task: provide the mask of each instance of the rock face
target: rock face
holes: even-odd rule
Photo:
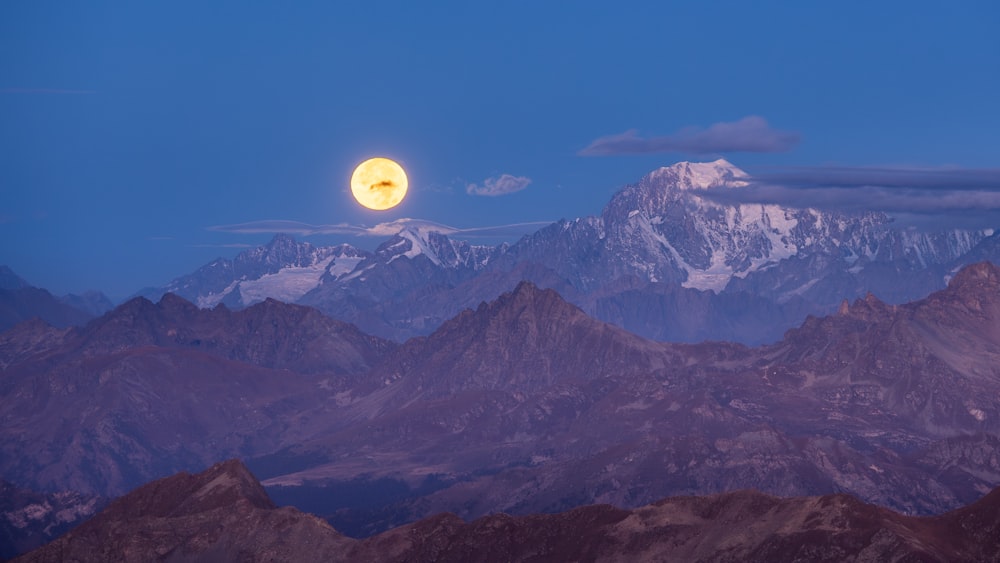
[[[60,298],[62,302],[87,313],[94,317],[102,315],[110,310],[114,309],[115,305],[107,296],[100,292],[95,290],[91,290],[78,294],[69,294],[65,295]]]
[[[150,483],[113,502],[97,516],[58,540],[16,560],[33,562],[92,561],[148,562],[153,561],[192,562],[324,561],[328,554],[339,555],[350,542],[319,519],[290,508],[276,508],[257,481],[237,460],[218,464],[195,476],[184,473]]]
[[[7,330],[19,323],[38,318],[53,326],[64,327],[81,325],[114,307],[106,296],[96,291],[88,291],[81,295],[70,294],[60,297],[54,296],[47,290],[33,286],[13,272],[9,267],[0,265],[0,332]]]
[[[466,523],[452,514],[442,514],[360,541],[343,536],[317,518],[290,508],[276,508],[254,477],[238,461],[228,461],[195,475],[181,474],[145,485],[112,503],[97,516],[57,541],[16,559],[20,562],[105,561],[235,562],[386,561],[663,561],[873,561],[904,560],[935,561],[995,561],[1000,550],[1000,488],[970,506],[931,518],[908,517],[863,503],[847,495],[781,499],[746,490],[713,496],[670,498],[629,511],[605,505],[583,507],[560,514],[513,517],[501,513]]]
[[[245,307],[270,298],[292,303],[318,285],[324,275],[338,276],[352,271],[369,253],[347,245],[316,247],[308,243],[300,243],[285,235],[278,235],[268,245],[245,251],[231,260],[221,258],[209,263],[191,274],[177,278],[162,288],[148,288],[139,292],[139,296],[158,301],[165,293],[174,293],[204,308],[210,308],[222,303],[234,308]]]
[[[777,344],[753,349],[731,344],[667,345],[650,342],[590,318],[551,292],[526,283],[498,300],[462,314],[425,339],[413,339],[374,371],[367,384],[344,395],[343,417],[350,422],[316,438],[251,463],[261,470],[274,496],[323,515],[346,534],[363,536],[444,510],[472,519],[500,510],[514,513],[551,512],[591,503],[638,506],[672,494],[704,494],[751,487],[784,497],[849,491],[865,500],[908,513],[934,514],[969,502],[1000,484],[1000,332],[999,268],[985,262],[962,270],[947,289],[909,305],[889,306],[871,297],[846,306],[837,317],[812,318]],[[368,491],[369,504],[338,500],[335,490]],[[379,496],[390,484],[400,489],[396,496]]]
[[[0,265],[0,289],[20,289],[28,287],[32,285],[19,276],[10,268],[4,265]]]
[[[590,315],[654,340],[681,342],[724,340],[755,344],[774,342],[809,314],[830,314],[843,299],[856,299],[871,291],[890,304],[921,298],[942,287],[960,266],[979,260],[1000,260],[999,233],[980,231],[919,232],[895,230],[888,216],[874,213],[848,214],[786,208],[775,205],[728,204],[714,194],[741,189],[751,178],[726,160],[704,163],[683,162],[654,171],[615,194],[599,216],[556,222],[510,245],[476,246],[446,237],[429,226],[407,226],[370,253],[349,246],[315,247],[278,234],[268,245],[242,253],[232,260],[220,259],[145,296],[157,298],[164,292],[174,292],[205,308],[221,302],[238,309],[269,297],[310,305],[373,334],[398,341],[429,334],[459,312],[511,290],[523,279],[556,291]]]
[[[70,490],[112,496],[155,477],[199,467],[228,456],[243,456],[277,500],[319,514],[348,536],[366,536],[445,511],[468,521],[497,512],[529,514],[603,503],[632,509],[675,494],[703,495],[750,488],[785,497],[849,492],[862,500],[909,514],[934,514],[969,504],[1000,483],[1000,268],[984,262],[960,270],[945,289],[911,305],[888,305],[871,296],[844,304],[837,315],[809,319],[776,344],[754,348],[729,343],[667,344],[653,342],[591,318],[554,292],[529,283],[453,318],[432,334],[395,347],[303,308],[267,301],[241,311],[202,310],[176,297],[166,297],[157,305],[137,299],[81,329],[57,329],[35,322],[1,334],[0,477],[36,491]]]
[[[0,331],[8,330],[19,323],[33,319],[41,319],[54,326],[65,327],[83,324],[95,316],[61,301],[46,290],[34,287],[25,287],[17,289],[0,289]]]
[[[40,493],[24,489],[4,481],[0,481],[0,559],[10,558],[48,543],[95,514],[107,504],[107,499],[68,491],[52,493]]]
[[[132,300],[69,336],[73,342],[67,344],[77,355],[98,356],[146,346],[202,352],[227,359],[274,369],[286,369],[305,374],[328,374],[340,376],[365,372],[395,345],[365,334],[352,325],[332,319],[311,308],[286,304],[270,299],[233,313],[223,305],[210,310],[200,309],[193,304],[173,294],[165,294],[157,304],[140,297]]]
[[[611,376],[626,377],[662,372],[671,359],[668,349],[640,338],[619,328],[590,318],[578,308],[566,302],[554,291],[540,289],[530,282],[522,282],[513,292],[504,294],[491,303],[481,303],[476,310],[466,310],[443,325],[429,337],[411,340],[375,371],[374,382],[405,380],[407,400],[445,398],[468,390],[489,391],[498,390],[531,394],[565,381],[586,382]]]
[[[302,411],[325,412],[338,391],[354,385],[394,346],[308,308],[269,300],[235,313],[221,307],[204,311],[178,297],[168,294],[157,305],[138,297],[82,328],[56,329],[35,321],[0,334],[0,365],[2,372],[0,415],[5,422],[0,433],[0,476],[35,490],[69,490],[109,496],[119,494],[151,478],[202,465],[224,455],[261,455],[302,438],[314,422],[300,417]]]

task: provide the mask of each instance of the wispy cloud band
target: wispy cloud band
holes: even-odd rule
[[[672,135],[656,137],[640,137],[635,129],[619,134],[597,138],[577,154],[584,156],[603,156],[662,153],[713,154],[739,152],[772,153],[790,151],[801,139],[797,132],[773,129],[763,117],[751,115],[734,122],[718,122],[706,128],[687,127]]]
[[[92,95],[98,93],[93,90],[58,89],[46,88],[0,88],[0,94],[42,94],[65,95]]]
[[[272,233],[284,233],[302,235],[333,234],[364,237],[385,237],[394,235],[406,229],[422,232],[436,232],[447,235],[456,235],[464,237],[494,237],[517,236],[532,233],[552,222],[529,222],[492,226],[469,228],[458,228],[430,221],[406,218],[370,226],[345,224],[315,225],[290,220],[264,220],[235,224],[210,226],[207,230],[245,234]]]
[[[745,186],[738,188],[711,188],[703,195],[724,204],[753,203],[774,204],[797,208],[811,208],[849,212],[878,211],[892,215],[902,222],[918,222],[930,227],[992,228],[1000,227],[1000,169],[937,168],[933,169],[903,168],[818,167],[787,169],[783,171],[750,175]]]

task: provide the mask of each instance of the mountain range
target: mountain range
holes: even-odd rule
[[[1000,267],[981,262],[958,271],[945,289],[910,304],[890,305],[870,296],[842,305],[834,316],[811,317],[776,344],[754,347],[731,343],[669,344],[648,340],[592,318],[554,292],[524,281],[512,291],[456,315],[431,334],[396,345],[305,307],[269,300],[235,312],[222,305],[205,310],[171,294],[156,304],[138,297],[80,328],[54,328],[35,320],[0,334],[0,418],[0,477],[30,492],[74,491],[85,504],[95,497],[114,497],[157,477],[197,469],[232,455],[245,459],[276,500],[321,515],[347,536],[364,537],[444,511],[468,520],[499,512],[518,514],[556,512],[600,502],[631,509],[677,494],[710,494],[749,488],[786,497],[844,493],[907,514],[935,514],[971,503],[1000,483]]]
[[[114,305],[105,295],[97,291],[87,291],[80,295],[73,294],[57,297],[44,289],[33,286],[15,273],[8,266],[0,266],[0,331],[6,330],[23,321],[38,318],[54,326],[64,327],[81,324],[112,309]]]
[[[292,508],[277,508],[258,481],[236,460],[216,465],[196,475],[183,473],[145,485],[117,500],[90,521],[50,544],[15,560],[22,563],[131,561],[214,562],[403,561],[475,562],[504,561],[838,561],[995,561],[1000,548],[1000,488],[973,504],[932,518],[907,517],[842,495],[781,499],[746,490],[705,497],[672,497],[630,511],[599,504],[557,514],[514,517],[504,514],[491,515],[466,523],[452,514],[442,514],[359,541],[342,535],[321,520]]]
[[[843,299],[855,299],[871,292],[890,303],[910,302],[941,288],[960,266],[983,260],[997,260],[999,234],[991,230],[926,232],[897,228],[889,217],[878,213],[843,213],[757,204],[728,204],[713,196],[721,190],[738,190],[749,181],[746,173],[724,160],[706,163],[684,162],[658,169],[616,193],[599,216],[559,221],[511,244],[477,246],[452,239],[423,224],[405,225],[372,253],[346,245],[319,248],[279,234],[267,245],[241,253],[234,260],[219,259],[162,287],[146,289],[140,294],[153,300],[170,291],[206,308],[221,303],[236,309],[270,298],[312,306],[377,336],[398,341],[430,333],[461,310],[492,299],[524,280],[555,290],[590,315],[654,340],[681,342],[723,340],[754,344],[774,342],[808,315],[833,313]]]
[[[791,499],[843,493],[901,515],[938,515],[974,502],[1000,484],[1000,267],[1000,236],[991,231],[927,233],[896,229],[887,216],[720,203],[715,194],[744,187],[748,176],[725,161],[664,167],[617,193],[600,216],[555,223],[510,245],[474,246],[413,223],[370,252],[346,245],[319,247],[278,234],[269,244],[211,264],[114,307],[99,293],[59,298],[0,268],[0,353],[0,483],[7,498],[0,508],[0,558],[38,546],[96,513],[113,498],[166,475],[199,470],[225,458],[242,458],[267,489],[250,495],[239,518],[293,518],[271,504],[294,505],[332,523],[341,546],[403,526],[449,545],[486,532],[462,520],[521,535],[534,524],[490,516],[549,513],[627,515],[675,495],[725,495],[754,506],[780,506],[775,498],[723,494],[747,488]],[[221,470],[245,493],[261,486],[230,463]]]

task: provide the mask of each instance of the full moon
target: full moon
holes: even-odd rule
[[[384,210],[389,209],[399,204],[405,196],[408,188],[408,181],[404,170],[399,164],[392,160],[380,157],[367,159],[356,167],[351,178],[351,189],[355,198],[361,205],[374,210]]]

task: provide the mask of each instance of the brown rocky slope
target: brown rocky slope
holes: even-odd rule
[[[198,311],[188,304],[137,302],[94,323],[92,332],[61,331],[36,325],[0,334],[0,358],[13,358],[0,377],[0,448],[3,478],[35,490],[95,491],[111,496],[150,479],[237,455],[247,459],[277,500],[320,514],[349,536],[365,536],[444,511],[468,520],[497,512],[528,514],[602,503],[631,508],[678,494],[700,495],[751,488],[786,497],[844,492],[906,514],[935,514],[970,503],[1000,484],[1000,333],[1000,269],[981,263],[958,272],[948,289],[909,305],[890,306],[870,297],[845,306],[839,315],[809,321],[775,345],[757,348],[721,343],[674,345],[651,342],[590,318],[552,292],[527,284],[493,302],[462,313],[429,337],[411,340],[362,373],[333,376],[329,370],[300,374],[279,365],[309,367],[294,358],[311,337],[295,332],[314,313],[270,301],[240,313],[275,311],[275,316],[241,317],[223,310]],[[336,333],[319,321],[316,343]],[[241,340],[239,336],[271,331],[275,337]],[[339,357],[318,353],[319,360],[337,362]]]
[[[218,464],[197,475],[180,474],[150,483],[115,501],[96,517],[52,543],[14,560],[22,563],[77,562],[188,562],[437,561],[441,562],[536,561],[858,561],[1000,561],[1000,488],[969,506],[935,517],[908,517],[841,495],[781,499],[748,490],[704,497],[674,497],[629,511],[603,505],[582,507],[564,513],[515,517],[499,513],[467,523],[453,515],[442,514],[363,540],[348,539],[317,518],[292,508],[276,508],[254,477],[236,460]]]
[[[953,278],[949,288],[918,302],[893,307],[870,297],[844,306],[837,316],[810,319],[776,345],[754,348],[722,343],[675,345],[653,343],[590,318],[552,292],[526,283],[495,301],[458,315],[429,337],[411,340],[375,370],[366,387],[352,389],[342,411],[349,424],[262,460],[252,460],[275,497],[323,515],[345,533],[362,536],[446,510],[470,520],[499,510],[519,514],[562,511],[580,505],[606,503],[632,508],[675,494],[704,494],[751,488],[786,497],[849,492],[867,501],[911,514],[934,514],[972,502],[1000,483],[1000,268],[986,263],[966,267]],[[340,504],[333,490],[366,488],[377,495],[387,478],[410,487],[410,493],[371,507]]]

